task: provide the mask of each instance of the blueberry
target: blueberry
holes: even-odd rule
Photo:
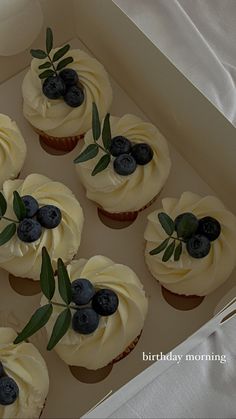
[[[39,222],[33,219],[29,219],[25,218],[19,224],[17,230],[17,234],[19,239],[24,242],[30,243],[35,241],[39,239],[42,233],[42,228]]]
[[[53,229],[59,225],[62,217],[61,212],[59,208],[53,205],[46,205],[42,207],[38,211],[37,215],[37,219],[40,224],[44,227],[48,229]]]
[[[195,234],[198,228],[199,223],[197,218],[194,214],[186,212],[181,214],[176,217],[175,222],[175,229],[177,233],[178,237],[180,237],[184,239],[188,239],[189,238]]]
[[[92,306],[95,311],[102,316],[109,316],[115,313],[118,307],[119,301],[117,296],[115,292],[109,289],[100,289],[94,296],[92,302]]]
[[[216,240],[219,236],[221,232],[221,226],[219,222],[215,219],[213,217],[207,216],[205,217],[200,219],[199,222],[198,233],[203,235],[209,239],[211,241],[212,241]]]
[[[126,154],[130,153],[130,152],[132,145],[130,141],[126,138],[122,136],[117,136],[113,138],[111,142],[110,151],[113,156],[116,157],[122,154]]]
[[[38,211],[39,207],[37,200],[33,197],[29,195],[24,195],[26,196],[22,196],[22,199],[25,205],[26,209],[26,218],[31,218],[36,215],[37,211]]]
[[[83,305],[88,304],[90,300],[91,300],[95,293],[95,290],[92,283],[88,280],[86,279],[81,278],[74,280],[71,285],[72,293],[72,300],[75,304],[79,305]]]
[[[50,99],[54,99],[53,100],[61,98],[65,93],[66,90],[65,85],[63,81],[59,76],[53,75],[54,76],[50,76],[44,80],[42,88],[43,90],[44,95]]]
[[[132,148],[131,153],[135,160],[137,164],[141,165],[145,165],[149,163],[152,159],[154,154],[152,149],[148,144],[144,143],[137,143],[139,144],[135,144]]]
[[[68,68],[66,68],[61,71],[60,71],[59,75],[61,79],[62,79],[64,83],[67,88],[78,84],[79,78],[77,73],[75,70]]]
[[[84,94],[83,89],[82,89],[77,86],[72,86],[70,87],[69,87],[64,96],[64,101],[71,107],[79,107],[84,101]]]
[[[84,307],[86,308],[79,308],[74,314],[72,320],[72,324],[73,330],[79,333],[87,335],[92,333],[97,329],[99,322],[99,316],[93,309],[89,307]]]
[[[125,176],[132,174],[135,170],[137,166],[137,165],[134,159],[131,155],[127,154],[122,154],[115,158],[113,165],[115,172],[120,175]]]
[[[15,381],[10,377],[6,376],[0,378],[0,404],[3,405],[10,405],[14,403],[17,398],[19,394],[19,388]]]
[[[211,245],[210,240],[206,237],[202,235],[198,234],[196,234],[189,239],[186,244],[186,247],[189,254],[191,256],[194,258],[202,258],[206,256],[207,256],[210,251]]]
[[[6,376],[6,375],[2,362],[0,362],[0,377]]]

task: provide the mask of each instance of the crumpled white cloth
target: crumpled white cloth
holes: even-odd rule
[[[236,127],[236,5],[236,0],[113,0],[170,60]]]
[[[169,368],[117,410],[109,417],[114,419],[139,418],[152,419],[163,418],[180,418],[235,419],[236,417],[236,319],[232,318],[193,350],[190,354],[221,354],[225,355],[227,360],[226,364],[215,361],[189,361],[183,360],[179,365],[175,364]]]

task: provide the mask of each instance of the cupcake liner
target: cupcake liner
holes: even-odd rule
[[[131,212],[112,213],[111,213],[105,210],[101,207],[99,207],[99,211],[108,218],[118,221],[134,221],[137,217],[139,213],[147,208],[153,204],[156,200],[158,196],[157,194],[152,200],[139,210]]]
[[[114,364],[118,362],[128,356],[135,348],[137,344],[138,343],[142,333],[142,330],[139,335],[135,338],[127,348],[110,363]]]
[[[30,296],[38,294],[41,292],[40,281],[29,278],[19,277],[9,273],[9,281],[11,286],[14,291],[21,295],[26,296]]]
[[[57,137],[51,136],[42,131],[37,129],[38,128],[33,127],[33,128],[38,135],[39,133],[40,140],[47,146],[59,151],[62,151],[69,152],[73,150],[77,144],[79,140],[84,138],[84,134],[79,135],[75,136],[65,137]]]

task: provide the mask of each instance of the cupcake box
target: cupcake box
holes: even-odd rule
[[[163,295],[161,288],[148,271],[144,261],[144,242],[143,235],[148,214],[161,206],[161,199],[168,196],[179,197],[183,191],[192,191],[200,195],[217,195],[232,212],[236,213],[235,188],[236,184],[235,151],[235,129],[178,71],[167,59],[135,26],[112,1],[96,0],[67,2],[60,0],[41,1],[46,25],[52,26],[55,34],[55,45],[63,44],[70,38],[72,47],[90,51],[110,72],[114,98],[110,114],[119,116],[130,113],[155,124],[167,139],[171,151],[172,169],[167,182],[154,204],[142,212],[134,222],[124,228],[114,229],[99,218],[96,206],[86,198],[84,190],[76,177],[73,162],[80,152],[81,144],[68,154],[52,155],[42,148],[35,133],[23,117],[21,87],[30,59],[29,53],[23,53],[16,57],[6,58],[0,57],[1,72],[0,99],[0,110],[16,121],[26,141],[28,152],[27,158],[21,173],[21,179],[33,172],[42,174],[63,183],[70,188],[79,200],[84,211],[85,221],[81,244],[78,256],[87,259],[96,254],[105,255],[111,259],[129,266],[136,272],[143,283],[149,302],[148,314],[142,334],[136,347],[128,357],[114,365],[110,371],[106,370],[94,375],[82,370],[76,372],[66,366],[54,352],[45,351],[47,339],[45,329],[29,340],[39,348],[48,366],[50,378],[50,390],[42,417],[47,418],[81,417],[106,396],[114,393],[149,367],[151,363],[142,361],[142,353],[166,353],[175,349],[180,343],[184,342],[179,351],[188,351],[193,343],[213,331],[223,318],[234,310],[233,304],[221,312],[234,297],[235,272],[226,283],[201,301],[194,300],[187,303],[183,300],[176,300],[170,295]],[[40,294],[24,297],[11,287],[7,273],[1,270],[1,304],[0,319],[2,326],[8,326],[18,330],[22,328],[40,302]],[[134,388],[138,388],[159,371],[157,363],[135,380]],[[43,47],[44,29],[32,47]],[[93,14],[91,17],[91,3],[93,3]]]

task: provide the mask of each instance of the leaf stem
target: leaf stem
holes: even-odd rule
[[[0,216],[0,220],[3,219],[4,219],[11,222],[16,223],[17,223],[18,225],[19,221],[14,220],[4,216]]]
[[[177,237],[169,236],[169,238],[171,238],[175,240],[178,240],[185,243],[187,242],[183,239]]]
[[[49,60],[51,64],[51,66],[52,66],[55,73],[57,76],[57,71],[55,66],[54,65],[53,61],[50,56],[50,54],[47,54]]]
[[[94,143],[102,150],[107,154],[112,154],[108,151],[110,150],[107,150],[97,142],[94,140]]]
[[[73,305],[67,305],[62,303],[58,303],[53,301],[50,301],[50,303],[56,306],[59,306],[65,308],[69,308],[74,310],[78,310],[78,307]]]

